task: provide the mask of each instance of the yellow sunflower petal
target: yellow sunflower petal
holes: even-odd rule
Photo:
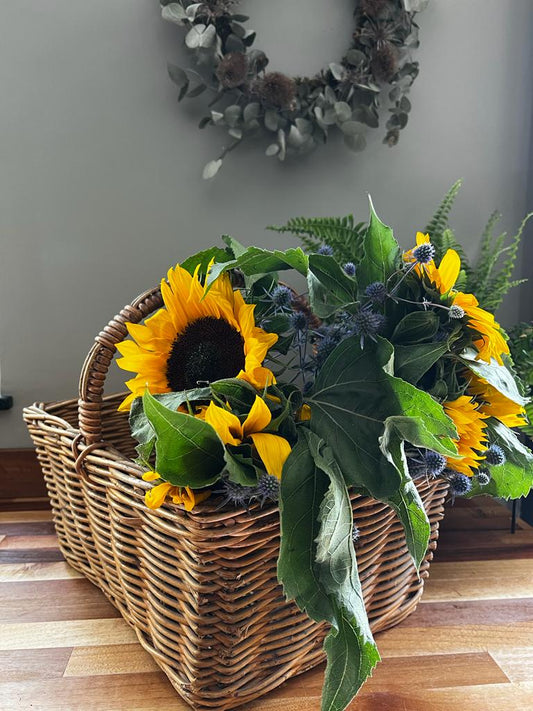
[[[173,488],[171,484],[167,482],[164,482],[154,487],[145,493],[145,502],[149,509],[157,509],[163,504],[168,493]]]
[[[189,511],[193,510],[195,506],[208,498],[211,494],[211,490],[203,491],[195,491],[187,487],[181,489],[179,497],[175,497],[175,499],[180,498],[180,501],[174,500],[174,503],[179,503],[183,504],[186,510]]]
[[[418,231],[416,235],[416,242],[417,246],[422,245],[420,244],[428,243],[430,242],[430,238],[429,234],[425,234],[419,231]]]
[[[270,410],[262,398],[256,395],[255,400],[242,426],[243,435],[246,436],[256,432],[262,432],[270,423],[272,418]]]
[[[207,408],[204,417],[205,421],[213,427],[224,444],[239,445],[243,438],[243,432],[241,424],[238,418],[232,413],[218,406],[211,402]]]
[[[439,281],[438,285],[442,294],[446,294],[452,289],[456,282],[460,272],[461,264],[459,255],[455,250],[449,249],[442,259],[438,268]]]
[[[267,387],[276,383],[276,380],[272,372],[268,369],[258,365],[250,370],[248,369],[245,371],[241,370],[236,378],[246,381],[258,390],[262,390]]]
[[[159,474],[157,472],[153,471],[148,471],[142,475],[142,479],[149,482],[154,481],[160,478]]]
[[[281,480],[283,466],[291,451],[289,443],[282,437],[272,434],[260,432],[249,434],[256,448],[258,454],[263,463],[268,474],[275,476]]]

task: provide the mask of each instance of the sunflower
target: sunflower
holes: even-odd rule
[[[417,231],[416,240],[418,246],[404,253],[404,261],[411,263],[416,263],[414,268],[416,272],[421,278],[425,276],[431,285],[443,295],[448,293],[452,289],[456,282],[460,271],[460,258],[457,252],[451,249],[448,249],[437,268],[433,259],[425,263],[418,263],[414,253],[418,247],[424,244],[430,244],[430,236]]]
[[[267,473],[280,479],[284,463],[291,452],[291,448],[287,440],[280,436],[275,434],[264,432],[273,418],[267,404],[257,395],[255,400],[246,418],[242,424],[237,416],[228,410],[211,402],[205,413],[205,421],[213,427],[225,445],[238,445],[247,439],[251,440],[264,466]]]
[[[122,341],[117,347],[122,356],[116,363],[123,369],[138,374],[125,384],[131,392],[119,406],[119,410],[129,410],[132,401],[148,388],[152,394],[179,391],[197,387],[199,383],[206,383],[225,378],[240,377],[259,389],[275,382],[272,372],[262,365],[268,351],[276,342],[279,337],[255,326],[254,305],[246,304],[239,290],[233,291],[228,274],[224,274],[214,281],[209,291],[200,281],[197,267],[193,275],[178,265],[170,270],[161,283],[161,291],[165,307],[146,320],[143,325],[127,323],[128,331],[133,340]]]
[[[473,470],[477,469],[484,457],[480,453],[486,449],[487,440],[484,430],[487,426],[484,421],[488,416],[479,410],[473,398],[466,396],[461,396],[455,400],[442,403],[444,410],[454,423],[458,433],[458,437],[455,441],[461,459],[448,458],[447,463],[448,467],[469,476],[473,476]]]
[[[171,497],[174,504],[182,504],[187,511],[191,511],[196,505],[209,497],[211,493],[211,490],[203,491],[194,491],[188,487],[182,487],[174,486],[167,482],[161,482],[145,493],[145,502],[149,509],[157,509],[163,504],[167,496]],[[160,479],[158,472],[151,471],[144,474],[142,478],[146,481],[155,481]]]
[[[479,358],[490,364],[491,358],[495,358],[500,365],[503,365],[502,354],[509,354],[509,348],[507,343],[501,332],[499,325],[492,314],[479,307],[479,302],[473,294],[468,294],[460,292],[453,292],[453,305],[461,308],[468,318],[468,328],[476,332],[479,337],[474,339],[473,343],[478,352],[478,357]]]
[[[476,397],[481,404],[478,410],[489,417],[494,417],[508,427],[523,427],[526,423],[525,416],[526,412],[524,408],[520,405],[508,398],[482,378],[469,374],[469,379],[468,392]]]

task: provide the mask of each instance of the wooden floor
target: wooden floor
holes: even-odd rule
[[[424,597],[416,612],[398,627],[376,636],[383,660],[349,711],[533,711],[533,530],[522,523],[514,536],[509,531],[509,510],[490,500],[478,499],[473,502],[459,502],[447,512],[438,549]],[[150,658],[136,642],[135,635],[98,590],[65,564],[57,546],[48,510],[0,512],[0,711],[184,711],[188,709]],[[243,711],[319,711],[323,670],[322,666],[287,683],[277,691],[252,704],[242,707]]]

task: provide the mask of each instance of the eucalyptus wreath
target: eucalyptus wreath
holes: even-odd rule
[[[205,165],[203,177],[209,179],[216,175],[226,155],[248,138],[263,132],[270,138],[265,154],[283,161],[288,154],[301,155],[326,142],[330,130],[340,130],[347,148],[357,152],[363,150],[366,144],[365,135],[368,129],[379,127],[381,110],[387,105],[389,116],[386,122],[385,145],[396,146],[401,130],[407,125],[411,104],[407,95],[419,71],[419,63],[411,59],[411,50],[419,46],[418,28],[414,18],[430,0],[355,0],[354,27],[351,45],[339,62],[333,62],[312,77],[292,77],[282,73],[267,70],[269,60],[266,53],[254,47],[256,33],[244,25],[250,18],[238,13],[239,0],[207,0],[203,2],[161,0],[163,18],[185,28],[185,46],[194,54],[195,68],[183,68],[169,63],[169,76],[179,88],[179,101],[209,93],[209,113],[200,120],[199,128],[212,125],[225,128],[229,141],[218,157]]]

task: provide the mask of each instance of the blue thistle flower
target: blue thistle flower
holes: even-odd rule
[[[303,394],[305,395],[309,394],[313,387],[314,383],[312,380],[307,380],[304,385],[303,388]]]
[[[324,245],[323,245],[319,248],[317,253],[324,256],[333,256],[333,248],[326,244]]]
[[[441,475],[446,467],[446,458],[442,455],[436,452],[428,450],[425,454],[424,457],[428,475],[432,477],[437,477]]]
[[[376,313],[368,309],[362,309],[356,313],[353,319],[353,329],[355,333],[361,337],[361,348],[363,345],[365,336],[373,339],[383,327],[385,322],[385,318],[382,314]]]
[[[479,469],[476,476],[477,483],[481,486],[485,486],[489,483],[491,478],[490,473],[487,469]]]
[[[471,479],[467,476],[461,473],[453,472],[448,477],[450,484],[450,489],[453,496],[461,496],[467,494],[471,490],[472,484]]]
[[[456,305],[452,305],[449,309],[449,318],[452,319],[461,319],[465,316],[465,312],[460,306]]]
[[[354,263],[352,262],[348,262],[343,267],[344,271],[347,275],[351,277],[355,276],[356,271],[356,267]]]
[[[308,321],[306,315],[302,312],[296,311],[290,315],[290,324],[292,328],[297,331],[303,331],[307,326]]]
[[[259,501],[262,507],[266,501],[277,501],[279,498],[279,480],[274,476],[265,473],[260,476],[256,489],[255,490],[254,495]]]
[[[331,353],[335,348],[338,344],[340,339],[338,333],[333,332],[324,336],[321,340],[317,345],[316,352],[316,358],[318,366],[321,366],[327,359]]]
[[[281,308],[285,308],[290,306],[292,301],[292,294],[291,290],[287,287],[283,285],[278,285],[272,290],[271,297],[273,304],[277,307]]]
[[[506,459],[505,453],[499,445],[493,444],[485,451],[485,459],[486,463],[493,466],[497,466],[505,463]]]
[[[382,303],[385,301],[387,294],[387,289],[384,283],[380,282],[373,282],[367,286],[364,293],[368,297],[373,301],[377,303]]]
[[[254,487],[246,487],[231,481],[225,478],[222,482],[222,494],[225,498],[218,508],[221,508],[228,503],[236,507],[243,507],[248,508],[249,503],[255,492]]]
[[[435,255],[435,247],[429,242],[418,245],[412,252],[413,256],[419,264],[427,264],[432,261]]]

